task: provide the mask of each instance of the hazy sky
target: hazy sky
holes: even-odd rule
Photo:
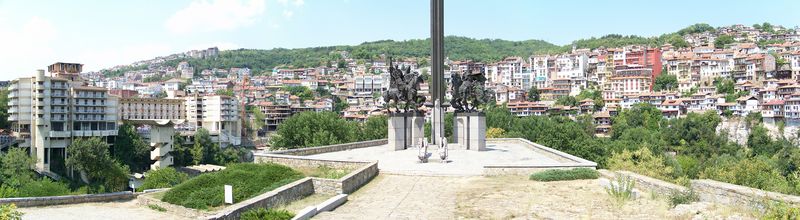
[[[173,53],[216,46],[222,49],[249,48],[268,49],[278,47],[289,48],[351,44],[384,39],[398,40],[424,38],[429,35],[429,0],[186,0],[98,1],[80,0],[58,1],[22,0],[0,0],[0,65],[0,81],[31,75],[37,70],[57,61],[83,63],[86,71],[90,71]],[[478,38],[496,38],[512,40],[541,39],[560,45],[567,44],[573,40],[612,33],[652,36],[674,31],[694,23],[708,23],[714,26],[761,23],[765,21],[789,27],[800,25],[800,1],[709,1],[685,0],[653,1],[631,0],[602,1],[470,0],[445,0],[445,34]]]

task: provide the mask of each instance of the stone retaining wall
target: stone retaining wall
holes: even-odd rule
[[[254,156],[254,163],[266,163],[270,162],[273,163],[282,164],[291,167],[295,167],[316,168],[321,166],[325,166],[337,169],[341,169],[354,170],[359,168],[370,162],[352,161],[332,160],[316,159],[308,158],[301,156],[287,155],[271,154],[255,153]]]
[[[599,170],[600,174],[604,177],[613,180],[617,178],[617,175],[622,175],[630,177],[636,183],[635,187],[642,188],[664,195],[668,195],[676,191],[684,192],[689,190],[687,187],[682,186],[661,180],[646,176],[627,171],[617,171]]]
[[[567,170],[577,168],[586,168],[595,169],[595,166],[577,165],[569,165],[555,164],[553,165],[485,165],[483,168],[483,175],[486,176],[511,175],[519,175],[526,176],[538,172],[549,170]]]
[[[789,195],[773,192],[727,183],[711,180],[704,179],[702,180],[691,180],[691,186],[694,191],[698,193],[701,201],[706,201],[730,205],[736,205],[761,209],[765,208],[765,203],[770,202],[781,202],[796,205],[800,205],[800,196]]]
[[[285,204],[301,199],[314,193],[314,186],[311,178],[306,177],[268,192],[249,199],[229,206],[214,215],[205,217],[205,219],[214,220],[237,220],[242,213],[251,209],[264,208],[270,208],[278,205]]]
[[[800,196],[788,195],[775,192],[766,191],[754,188],[711,180],[706,179],[698,180],[690,180],[691,187],[689,188],[675,184],[627,171],[617,171],[599,170],[602,176],[609,179],[615,179],[617,174],[625,175],[630,177],[636,181],[636,187],[652,190],[664,195],[668,195],[675,191],[686,191],[691,188],[699,197],[699,201],[709,202],[733,206],[754,208],[763,210],[767,202],[781,202],[796,205],[800,205]]]
[[[122,200],[129,200],[135,198],[136,194],[127,191],[125,192],[121,192],[98,194],[72,195],[63,196],[41,197],[13,198],[6,198],[0,199],[0,204],[10,204],[12,203],[19,207],[46,206],[56,205],[73,204],[97,202],[104,202]]]
[[[285,165],[291,167],[299,167],[316,168],[322,166],[326,166],[337,169],[346,169],[352,171],[347,175],[338,179],[328,179],[311,177],[314,184],[315,193],[328,194],[326,195],[348,194],[353,192],[370,181],[373,178],[379,174],[377,162],[347,161],[335,160],[313,159],[300,156],[268,154],[254,154],[254,163],[266,163],[270,162]]]
[[[292,155],[301,156],[318,154],[331,152],[342,151],[352,149],[383,145],[388,143],[388,139],[377,139],[379,140],[374,140],[341,144],[324,146],[303,148],[286,150],[269,152],[267,153],[272,154],[277,154]]]
[[[379,172],[378,166],[378,162],[371,162],[365,166],[353,172],[348,175],[341,178],[336,181],[341,181],[341,191],[337,192],[337,194],[351,194],[364,185],[365,185],[375,177]]]
[[[151,196],[151,195],[160,191],[156,191],[154,192],[148,192],[141,195],[137,197],[137,204],[146,207],[152,205],[158,206],[164,208],[168,213],[183,217],[192,219],[196,219],[207,215],[214,214],[209,212],[189,208],[179,205],[177,205],[161,201]]]

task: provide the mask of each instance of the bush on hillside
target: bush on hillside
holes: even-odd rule
[[[289,220],[293,218],[295,214],[286,210],[277,210],[269,209],[260,208],[256,209],[252,209],[245,212],[241,214],[240,219],[243,220]]]
[[[162,201],[191,208],[200,209],[206,209],[209,207],[219,206],[223,204],[223,197],[224,185],[229,185],[233,186],[234,203],[239,202],[269,191],[304,177],[302,174],[286,166],[271,163],[265,164],[242,164],[233,164],[229,166],[224,170],[218,172],[201,175],[175,186],[164,194]]]
[[[536,173],[530,175],[530,180],[541,181],[547,182],[552,181],[576,180],[581,179],[595,179],[599,177],[599,174],[596,170],[588,168],[574,168],[576,169],[564,170],[549,170]]]
[[[154,170],[148,171],[141,187],[140,188],[141,190],[163,188],[168,188],[179,184],[187,180],[188,180],[188,175],[184,173],[179,172],[175,169],[171,167],[167,167]]]
[[[71,191],[67,183],[57,182],[51,180],[47,178],[43,178],[43,179],[32,181],[24,185],[21,185],[18,189],[18,197],[33,197],[54,196],[69,195]]]

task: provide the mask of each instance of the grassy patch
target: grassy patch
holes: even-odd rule
[[[330,179],[338,179],[345,176],[352,171],[348,169],[339,169],[324,165],[320,165],[315,168],[306,167],[296,168],[297,170],[301,172],[307,176],[314,177]]]
[[[669,196],[669,200],[672,207],[674,207],[680,204],[688,204],[699,200],[698,196],[693,190],[689,190],[687,191],[673,191]]]
[[[166,212],[166,209],[160,206],[153,204],[149,204],[148,207],[149,208],[153,210],[155,210],[161,212]]]
[[[633,199],[633,189],[636,182],[628,176],[621,175],[617,175],[616,180],[612,181],[606,190],[609,195],[615,200],[619,206],[630,200]]]
[[[230,165],[224,170],[218,172],[201,175],[173,187],[164,194],[162,201],[190,208],[201,209],[206,209],[213,207],[222,206],[224,199],[224,185],[229,185],[233,186],[233,191],[234,203],[239,202],[269,191],[302,178],[304,175],[283,165],[268,163],[264,164],[240,163]]]
[[[530,175],[530,180],[541,181],[546,181],[544,182],[553,181],[576,180],[581,179],[596,179],[599,177],[599,173],[596,170],[588,168],[574,168],[576,169],[564,170],[549,170],[536,173]]]
[[[260,208],[256,209],[252,209],[241,214],[240,219],[243,220],[289,220],[293,218],[295,214],[291,212],[284,210],[277,210],[269,209]]]

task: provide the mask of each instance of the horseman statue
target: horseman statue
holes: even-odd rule
[[[491,99],[492,93],[485,88],[486,77],[480,72],[475,72],[469,71],[462,74],[453,74],[451,77],[452,93],[451,106],[458,112],[476,112],[478,107],[480,107]]]
[[[425,97],[417,94],[420,89],[420,84],[424,81],[421,75],[417,72],[412,72],[410,67],[406,67],[402,68],[398,66],[394,66],[390,57],[389,64],[390,86],[387,92],[383,93],[383,98],[387,105],[387,109],[390,109],[389,104],[394,105],[395,112],[402,112],[417,111],[425,102]]]

